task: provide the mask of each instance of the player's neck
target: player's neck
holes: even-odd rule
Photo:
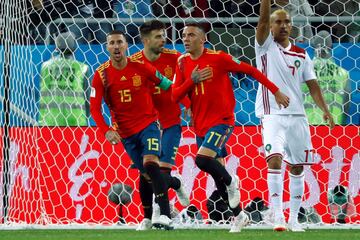
[[[153,52],[146,48],[144,48],[143,52],[145,57],[151,62],[155,61],[156,60],[160,57],[161,53],[157,54]]]
[[[283,39],[285,40],[278,41],[276,42],[284,48],[287,48],[290,44],[290,43],[289,39]]]
[[[127,58],[125,57],[119,61],[115,61],[112,59],[111,58],[112,66],[116,69],[121,70],[125,68],[127,64]]]
[[[191,59],[194,60],[198,59],[203,53],[205,48],[204,47],[203,45],[202,47],[196,50],[195,50],[191,53],[190,54]]]

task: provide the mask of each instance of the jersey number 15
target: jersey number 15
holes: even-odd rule
[[[120,101],[123,102],[131,102],[132,98],[131,99],[131,94],[130,89],[124,89],[126,90],[121,90],[119,91],[120,95]]]

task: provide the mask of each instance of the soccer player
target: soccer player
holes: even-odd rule
[[[283,181],[281,171],[282,160],[289,164],[290,174],[290,214],[288,224],[288,228],[293,231],[303,231],[297,220],[298,213],[301,203],[304,190],[304,180],[303,165],[309,165],[313,163],[313,148],[311,142],[308,122],[305,114],[301,89],[301,83],[305,81],[316,104],[322,109],[324,120],[329,122],[331,128],[335,127],[333,117],[329,112],[316,79],[312,62],[304,50],[290,43],[289,38],[291,31],[291,23],[289,14],[285,10],[279,9],[270,14],[270,0],[262,0],[260,8],[260,17],[257,28],[255,48],[257,65],[260,70],[291,98],[290,105],[284,109],[279,109],[273,96],[269,95],[263,85],[259,85],[256,101],[256,115],[261,118],[263,142],[265,150],[265,155],[268,166],[268,173],[267,178],[270,202],[275,215],[274,224],[274,230],[279,231],[286,230],[282,201],[283,191]]]
[[[159,120],[162,129],[161,144],[160,167],[164,175],[168,188],[172,188],[176,191],[180,204],[184,206],[188,206],[190,202],[181,181],[178,177],[171,176],[171,170],[175,162],[176,153],[180,143],[181,133],[180,119],[181,111],[179,104],[172,101],[171,96],[171,91],[164,91],[155,85],[152,97],[155,107],[159,114]],[[165,24],[157,19],[143,23],[140,27],[140,35],[144,46],[143,50],[134,54],[131,58],[133,60],[138,60],[146,62],[152,65],[163,75],[169,79],[173,79],[177,58],[181,55],[177,51],[164,48],[165,42]],[[157,224],[159,214],[157,204],[152,210],[152,193],[151,184],[144,177],[140,177],[139,189],[140,191],[140,196],[144,210],[144,219],[136,230],[146,230]],[[188,109],[190,105],[189,98],[185,98],[182,102]]]
[[[199,148],[195,161],[198,167],[212,176],[219,191],[223,199],[227,201],[235,216],[230,232],[239,232],[243,226],[247,224],[249,220],[247,215],[241,211],[240,203],[239,180],[237,176],[231,176],[220,162],[215,159],[227,156],[225,145],[233,130],[234,126],[234,114],[235,100],[231,82],[229,78],[229,72],[238,72],[249,74],[269,88],[272,93],[274,93],[278,104],[287,107],[289,101],[288,97],[281,93],[278,88],[255,68],[243,62],[239,61],[228,54],[220,51],[215,51],[205,48],[204,44],[206,40],[205,32],[201,26],[197,24],[187,24],[184,29],[182,35],[185,48],[187,53],[181,56],[178,60],[176,71],[176,77],[172,92],[174,101],[178,101],[188,94],[191,101],[191,108],[196,136],[197,144]]]
[[[90,112],[97,125],[104,134],[106,139],[113,144],[117,144],[121,141],[126,151],[134,163],[136,167],[147,180],[152,182],[151,186],[160,209],[159,223],[166,229],[171,229],[170,210],[166,184],[160,171],[159,163],[160,149],[160,130],[157,121],[158,117],[157,112],[153,105],[152,96],[153,83],[165,90],[171,86],[172,82],[162,75],[152,66],[144,61],[131,59],[126,57],[126,53],[128,45],[125,35],[119,31],[112,31],[107,36],[107,49],[110,54],[110,60],[101,65],[96,71],[93,79],[91,92],[90,105]],[[111,112],[116,129],[108,126],[105,121],[101,111],[101,102],[103,97]]]

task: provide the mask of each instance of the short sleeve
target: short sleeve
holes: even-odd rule
[[[301,79],[305,82],[306,81],[313,80],[317,78],[314,70],[314,66],[313,61],[312,61],[307,53],[304,54],[306,55],[305,58],[303,74],[303,79]]]
[[[259,44],[256,39],[255,37],[255,51],[256,55],[258,55],[260,56],[266,53],[269,49],[272,44],[274,44],[273,36],[272,36],[271,32],[270,32],[267,38],[263,44],[264,45],[259,45]]]

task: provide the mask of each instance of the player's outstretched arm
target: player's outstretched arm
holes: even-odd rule
[[[280,91],[278,87],[256,68],[244,62],[240,62],[240,61],[231,57],[231,55],[226,54],[222,54],[222,62],[225,66],[222,66],[230,72],[235,72],[244,73],[251,76],[266,87],[267,88],[274,94],[275,98],[276,101],[280,108],[281,108],[282,105],[284,108],[288,107],[290,101],[289,97],[288,97]]]
[[[261,0],[260,9],[260,15],[257,27],[256,34],[256,39],[259,45],[263,45],[268,36],[270,32],[270,9],[271,1],[269,0]]]
[[[315,80],[308,80],[310,81],[306,81],[306,83],[309,89],[310,94],[314,100],[314,101],[319,108],[323,111],[323,119],[327,122],[328,122],[330,129],[333,129],[335,125],[334,120],[332,115],[329,111],[326,103],[324,99],[320,88],[317,81]]]

